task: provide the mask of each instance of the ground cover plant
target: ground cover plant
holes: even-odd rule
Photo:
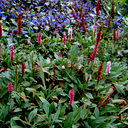
[[[64,1],[56,0],[40,0],[36,1],[22,0],[24,1],[17,0],[13,1],[7,0],[1,0],[0,9],[0,127],[17,128],[39,128],[37,127],[46,128],[103,128],[125,128],[128,124],[128,96],[127,98],[128,90],[128,17],[127,12],[128,8],[128,4],[126,0],[113,0],[109,1],[93,0]]]

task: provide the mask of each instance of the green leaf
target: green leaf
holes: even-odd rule
[[[119,93],[123,93],[125,96],[125,93],[124,88],[126,88],[122,85],[115,84],[115,86],[116,88]]]
[[[95,106],[94,114],[97,119],[99,116],[99,109],[96,107]]]
[[[31,111],[28,116],[28,122],[30,123],[35,116],[36,116],[37,112],[38,109],[35,109]]]
[[[110,88],[109,89],[106,94],[103,101],[101,102],[103,103],[107,100],[110,94],[113,93],[113,88],[112,87]]]
[[[8,91],[8,90],[4,88],[4,90],[3,88],[0,92],[0,98],[2,98]]]
[[[128,107],[126,106],[122,109],[121,110],[119,113],[120,114],[123,112],[128,109]]]
[[[10,110],[13,109],[14,105],[14,100],[12,98],[10,101]]]
[[[15,112],[13,113],[22,111],[22,109],[21,108],[17,108],[13,111]]]
[[[26,90],[31,92],[35,92],[36,90],[32,88],[26,88]]]
[[[46,114],[46,115],[48,119],[49,111],[49,107],[50,105],[48,101],[46,99],[43,104],[43,108]]]
[[[16,102],[20,105],[21,105],[20,96],[16,95],[15,98]]]
[[[58,120],[58,118],[60,114],[60,106],[57,110],[57,111],[54,115],[53,117],[53,121]]]
[[[21,121],[24,125],[26,124],[30,126],[33,126],[29,123],[27,123],[27,122],[22,120],[18,117],[15,117],[11,118],[11,128],[12,127],[16,125],[12,125],[13,123],[12,122],[17,120]]]
[[[10,128],[23,128],[23,127],[16,125],[14,125]]]
[[[45,78],[43,70],[43,69],[42,67],[39,73],[40,73],[40,76],[42,80],[44,87],[46,90]]]
[[[71,59],[77,56],[78,52],[78,50],[79,50],[77,45],[73,45],[71,48]],[[72,61],[73,61],[73,60],[72,59]]]
[[[91,128],[88,123],[89,122],[84,121],[85,126],[83,127],[87,128]]]
[[[10,28],[6,26],[2,26],[3,29],[8,31],[9,29]]]
[[[9,110],[9,106],[2,105],[0,111],[0,119],[5,119],[8,114]]]
[[[82,109],[81,114],[80,112],[80,116],[83,120],[84,119],[87,117],[87,110],[86,109]]]
[[[93,120],[92,124],[93,122],[93,124],[98,123],[100,123],[108,120],[117,119],[119,117],[113,116],[103,116],[101,117],[96,118],[98,119]]]
[[[86,92],[86,95],[88,99],[93,99],[93,97],[91,93],[90,92]]]
[[[30,86],[30,83],[27,81],[23,81],[23,86],[26,87]]]
[[[66,71],[67,74],[72,81],[76,84],[78,84],[78,83],[75,77],[73,77]]]
[[[74,124],[82,117],[80,116],[82,111],[82,107],[78,108],[73,114],[75,115],[73,115],[74,119],[73,122]]]
[[[55,110],[56,107],[55,106],[54,102],[52,102],[49,107],[49,114],[51,114],[53,110]]]
[[[12,19],[10,19],[15,26],[17,26],[17,24],[15,20],[11,18]]]
[[[65,102],[67,99],[67,97],[61,97],[59,101],[60,104]]]
[[[73,123],[73,112],[70,112],[67,117],[65,122],[64,123],[64,128],[71,128]]]
[[[73,107],[73,111],[75,111],[79,108],[78,107],[75,103],[76,102],[72,102],[71,106]]]

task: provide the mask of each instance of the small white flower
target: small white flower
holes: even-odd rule
[[[62,69],[65,69],[65,66],[63,64]]]

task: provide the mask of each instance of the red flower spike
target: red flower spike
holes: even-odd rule
[[[85,30],[85,36],[87,31],[86,29],[84,17],[82,15],[82,20],[81,25],[82,25],[84,32]]]
[[[110,29],[110,25],[111,17],[109,17],[108,24],[108,31]]]
[[[116,29],[113,29],[113,42],[115,42],[116,38]]]
[[[73,16],[76,21],[77,19],[77,18],[75,14],[74,10],[72,10]]]
[[[102,27],[103,26],[101,26],[98,33],[97,34],[97,45],[99,43],[101,39]]]
[[[97,84],[99,82],[101,77],[103,66],[103,62],[102,62],[98,69],[99,69],[97,73],[98,73],[98,75],[97,80],[98,78]]]
[[[19,14],[17,22],[18,28],[18,33],[20,36],[21,32],[22,23],[21,20],[21,14]]]
[[[80,15],[79,14],[80,18],[83,16],[82,12],[82,8],[81,6]]]
[[[98,44],[96,42],[95,45],[94,50],[92,54],[91,61],[93,62],[96,57],[96,56],[98,49]],[[89,61],[91,60],[87,60]],[[89,63],[90,62],[88,62],[88,63]]]
[[[99,9],[100,3],[99,4],[100,0],[98,0],[98,3],[96,5],[96,14],[98,18],[99,13]]]
[[[112,18],[114,18],[114,2],[112,2],[111,15]]]

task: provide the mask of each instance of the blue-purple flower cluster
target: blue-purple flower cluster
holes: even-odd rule
[[[13,1],[9,0],[1,0],[0,9],[0,19],[6,21],[11,20],[9,19],[14,19],[15,22],[17,22],[17,18],[20,13],[21,16],[23,28],[22,29],[22,34],[24,34],[27,32],[32,32],[37,33],[41,30],[49,31],[54,32],[56,28],[57,33],[62,33],[63,30],[68,28],[72,26],[78,27],[80,31],[83,31],[83,28],[81,24],[82,22],[82,15],[84,18],[86,27],[89,28],[97,21],[97,25],[101,24],[101,23],[107,26],[109,18],[101,7],[100,12],[101,12],[99,16],[101,18],[96,19],[96,15],[95,6],[91,4],[88,0],[85,4],[83,0],[72,0],[72,2],[64,0],[63,1],[57,0],[49,0],[48,2],[45,0],[31,0],[31,2],[28,0],[20,1],[20,2],[17,0]],[[9,34],[16,33],[17,30],[12,25],[8,25],[9,29]],[[123,25],[119,22],[116,22],[121,20],[121,17],[119,16],[112,20],[117,26]],[[74,14],[73,16],[72,10],[74,10]],[[74,16],[75,14],[76,18],[75,20]],[[28,27],[26,28],[23,27]]]

